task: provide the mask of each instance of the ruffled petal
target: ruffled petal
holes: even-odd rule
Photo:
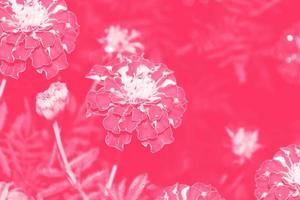
[[[109,93],[100,91],[101,92],[97,92],[96,95],[96,100],[98,108],[101,111],[103,111],[108,109],[111,103],[110,95]]]
[[[157,120],[161,118],[163,111],[159,106],[155,105],[152,105],[147,109],[147,113],[148,117],[150,120],[151,121]]]
[[[105,140],[105,141],[107,145],[115,148],[121,151],[123,151],[125,145],[130,143],[131,141],[132,136],[128,134],[123,133],[118,135],[114,134],[108,131]]]
[[[132,113],[132,120],[135,121],[140,122],[146,119],[146,117],[147,117],[145,113],[142,112],[138,109],[134,107],[133,106]]]
[[[157,133],[150,123],[149,121],[144,121],[144,122],[140,124],[137,128],[137,138],[141,141],[147,141],[145,140],[153,139],[157,137]]]
[[[19,43],[23,42],[25,37],[24,34],[16,33],[9,33],[11,34],[7,35],[6,40],[7,43],[14,45],[14,46],[19,44]]]
[[[0,60],[3,60],[10,63],[14,62],[14,58],[12,54],[12,51],[14,47],[12,44],[8,44],[5,40],[6,39],[2,39],[0,42]]]
[[[149,145],[150,147],[150,151],[153,153],[155,153],[161,150],[164,146],[164,145],[173,143],[174,141],[173,133],[171,129],[172,128],[170,128],[166,130],[155,139],[153,140],[149,140],[142,142],[142,145],[146,147]]]
[[[124,116],[119,124],[120,130],[126,132],[132,133],[133,131],[137,129],[138,123],[139,122],[136,122],[132,121],[131,116],[125,116],[125,118]]]
[[[37,48],[32,52],[31,57],[30,57],[32,61],[32,65],[37,68],[39,68],[45,66],[50,65],[52,60],[51,60],[49,56],[43,48],[39,47],[40,48]]]
[[[25,44],[24,42],[20,44],[17,47],[12,53],[15,59],[23,61],[26,61],[30,56],[33,50],[34,49],[29,49],[25,48]]]
[[[16,79],[19,79],[19,74],[25,71],[26,67],[26,66],[25,62],[21,62],[17,61],[13,63],[1,62],[0,66],[0,70],[1,74],[6,75],[4,76],[9,76]]]
[[[38,47],[39,47],[40,43],[38,40],[36,40],[29,36],[28,36],[26,37],[25,38],[25,48],[30,49],[34,49]]]
[[[72,30],[67,30],[69,31],[65,31],[63,36],[62,39],[62,45],[64,49],[67,53],[70,53],[74,51],[75,47],[75,42],[78,35],[78,33]]]
[[[154,127],[157,133],[160,133],[164,131],[168,128],[170,127],[168,116],[165,112],[160,119],[155,121],[153,124],[154,124]]]
[[[185,111],[185,108],[180,105],[174,105],[171,110],[170,110],[168,114],[169,122],[174,128],[175,128],[179,127],[182,121],[182,118]]]
[[[132,110],[132,106],[128,105],[115,105],[112,110],[113,113],[120,116],[125,116],[130,114]]]
[[[42,73],[44,72],[47,79],[50,79],[56,76],[60,70],[66,69],[68,66],[68,64],[67,59],[65,54],[64,53],[60,56],[49,65],[48,66],[44,66],[38,69],[37,70],[38,73]]]
[[[55,39],[55,35],[52,33],[48,31],[42,31],[44,32],[40,32],[36,33],[43,47],[46,48],[54,45]]]
[[[56,59],[59,56],[64,52],[61,42],[58,38],[56,38],[54,43],[53,46],[52,45],[49,49],[49,55],[52,60]]]
[[[103,127],[108,131],[110,131],[116,134],[119,133],[120,133],[119,122],[120,124],[120,117],[116,115],[111,114],[109,113],[103,120]]]

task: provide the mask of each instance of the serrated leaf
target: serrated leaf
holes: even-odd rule
[[[59,169],[58,169],[47,167],[48,168],[44,168],[40,170],[40,175],[50,178],[60,178],[65,176],[65,173]]]
[[[144,174],[139,176],[134,179],[129,187],[125,198],[123,199],[128,200],[138,200],[142,193],[148,183],[148,175],[146,174]]]
[[[3,153],[2,149],[0,147],[0,167],[4,174],[9,177],[11,176],[11,170],[9,165],[7,156]]]
[[[109,176],[108,171],[104,170],[102,171],[98,171],[88,176],[82,181],[82,185],[84,188],[93,187],[95,184],[96,183],[99,185],[103,185],[103,186],[105,185],[107,181]]]
[[[81,172],[82,172],[89,168],[97,159],[99,155],[99,150],[97,149],[93,149],[85,153],[78,156],[71,161],[70,164],[73,170],[77,172],[77,174],[81,174]]]
[[[38,194],[38,196],[42,197],[43,198],[47,198],[58,194],[61,193],[70,188],[70,185],[68,181],[65,180],[57,183],[53,183],[47,188],[42,189]]]
[[[6,121],[6,119],[8,112],[7,104],[4,102],[0,105],[0,133],[3,129]]]

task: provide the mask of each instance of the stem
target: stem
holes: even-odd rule
[[[106,185],[106,188],[109,189],[111,188],[116,174],[117,169],[117,165],[113,165],[110,175],[109,179]]]
[[[82,189],[79,182],[78,181],[75,174],[74,173],[71,168],[71,166],[68,161],[64,148],[62,142],[60,134],[60,129],[58,124],[56,120],[53,124],[53,128],[55,136],[57,147],[61,158],[66,172],[71,183],[78,191],[80,194],[83,200],[89,200],[88,196],[85,193]]]
[[[0,85],[0,101],[2,97],[6,86],[7,80],[4,78],[3,78]]]

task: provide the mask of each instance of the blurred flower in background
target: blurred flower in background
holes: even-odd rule
[[[36,112],[40,115],[44,117],[49,120],[51,120],[64,110],[69,100],[69,92],[67,87],[65,83],[57,82],[53,83],[52,83],[48,89],[42,92],[37,94],[36,99]]]
[[[106,35],[102,38],[99,39],[98,42],[104,45],[104,50],[107,54],[112,55],[116,55],[114,56],[120,57],[123,55],[132,55],[141,53],[144,49],[143,43],[139,42],[140,37],[140,33],[137,30],[133,29],[130,30],[122,27],[119,25],[112,25],[105,29],[105,31]]]
[[[21,189],[16,187],[13,183],[0,182],[0,199],[3,200],[32,200],[34,199],[30,197],[25,194]]]
[[[249,160],[251,159],[253,154],[262,146],[258,144],[258,138],[259,134],[258,130],[249,131],[242,127],[240,128],[239,128],[235,131],[229,128],[226,128],[226,131],[231,139],[232,145],[232,151],[235,155],[239,157],[239,160],[242,164],[245,160]]]

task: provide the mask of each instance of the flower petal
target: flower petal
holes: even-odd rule
[[[140,124],[137,128],[137,138],[141,141],[143,141],[156,138],[157,136],[157,134],[155,130],[151,125],[149,121],[144,121],[144,122]]]
[[[146,119],[146,114],[142,112],[138,109],[134,107],[133,106],[132,113],[132,120],[135,121],[140,122]]]
[[[174,128],[175,128],[179,127],[182,121],[182,118],[185,111],[185,108],[180,105],[177,105],[173,106],[171,110],[170,110],[168,114],[169,122]]]
[[[105,140],[105,141],[107,145],[115,148],[121,151],[123,151],[125,145],[130,143],[131,141],[132,136],[128,134],[123,133],[119,135],[114,134],[108,131]]]
[[[168,128],[170,127],[169,121],[168,117],[166,113],[164,113],[160,119],[156,121],[155,120],[154,127],[157,133],[160,133],[164,131]]]
[[[53,46],[50,47],[49,51],[49,55],[52,60],[56,59],[56,58],[62,54],[64,50],[63,49],[62,44],[61,46],[61,41],[57,38],[56,38],[54,43]]]
[[[96,93],[96,99],[97,105],[99,110],[103,111],[108,109],[111,103],[110,94],[106,92],[104,92],[100,91]]]
[[[78,35],[78,33],[72,30],[67,30],[69,31],[65,31],[63,36],[62,41],[63,47],[66,52],[69,53],[73,52],[75,48],[75,42]]]
[[[120,126],[120,130],[126,132],[132,133],[135,129],[136,131],[137,125],[138,127],[138,122],[132,121],[130,114],[129,116],[127,116],[123,117],[119,125]]]
[[[174,141],[173,133],[170,127],[169,129],[167,129],[155,139],[153,140],[149,140],[142,142],[142,145],[146,147],[149,145],[150,147],[150,151],[153,153],[155,153],[161,150],[164,146],[164,145],[173,143]]]
[[[42,31],[44,32],[40,32],[36,33],[43,47],[46,48],[54,45],[55,39],[55,38],[54,34],[48,31]]]
[[[49,56],[43,48],[39,47],[40,48],[37,48],[32,52],[31,57],[30,57],[32,61],[32,65],[37,68],[39,68],[43,66],[46,66],[51,64],[51,60]]]
[[[41,67],[42,68],[37,69],[37,72],[40,73],[45,73],[47,79],[50,79],[56,76],[60,70],[66,69],[68,66],[68,64],[67,59],[65,54],[64,53],[60,56],[49,65]]]
[[[3,75],[13,77],[11,78],[19,79],[19,74],[25,71],[26,70],[26,66],[25,62],[21,62],[17,61],[13,63],[1,62],[0,67],[0,71]]]
[[[1,48],[0,55],[0,60],[4,60],[4,61],[12,63],[13,61],[14,63],[14,57],[13,59],[12,51],[14,47],[13,45],[9,44],[4,40],[6,39],[2,39],[0,42],[0,50]]]
[[[157,120],[161,118],[163,111],[159,106],[155,105],[152,105],[147,109],[147,113],[148,117],[150,120],[151,121]]]
[[[103,120],[103,127],[108,131],[110,131],[116,134],[116,133],[120,133],[119,123],[120,121],[120,117],[116,115],[111,114],[109,113]]]
[[[29,36],[25,37],[25,48],[32,49],[33,49],[37,48],[40,44],[38,40],[36,40]]]
[[[25,44],[24,42],[20,44],[17,47],[12,53],[15,59],[25,61],[29,58],[31,54],[33,49],[29,49],[25,48]]]

